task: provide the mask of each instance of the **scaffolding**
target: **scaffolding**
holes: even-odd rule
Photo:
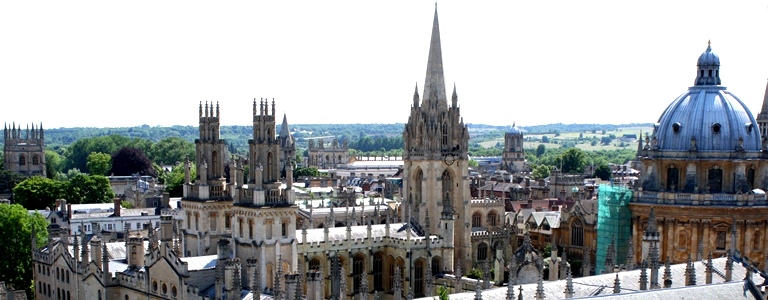
[[[595,274],[600,274],[605,272],[605,261],[608,250],[613,241],[615,247],[613,260],[615,265],[625,264],[628,243],[631,238],[631,213],[628,206],[632,198],[633,193],[632,190],[623,185],[601,184],[598,189],[598,209],[597,232],[597,247],[595,257]]]

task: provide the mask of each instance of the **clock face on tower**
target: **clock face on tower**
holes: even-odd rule
[[[452,165],[454,163],[455,159],[454,155],[452,154],[446,154],[444,157],[444,162],[448,165]]]

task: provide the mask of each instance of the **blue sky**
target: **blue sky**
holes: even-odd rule
[[[4,1],[0,5],[0,95],[4,108],[0,110],[0,122],[43,123],[46,128],[85,126],[98,127],[196,125],[199,101],[219,101],[224,125],[246,125],[250,123],[253,98],[276,98],[278,114],[287,113],[289,123],[406,123],[415,83],[421,91],[425,75],[434,1],[136,1]],[[694,82],[697,58],[711,39],[713,51],[720,56],[722,82],[756,114],[760,109],[768,75],[768,1],[553,1],[438,1],[446,85],[456,83],[462,115],[466,123],[534,125],[550,123],[610,123],[655,122],[664,108]]]

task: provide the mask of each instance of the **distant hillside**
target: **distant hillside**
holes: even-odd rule
[[[45,129],[46,147],[51,148],[64,147],[82,138],[102,136],[115,134],[133,138],[138,138],[150,140],[154,142],[167,137],[180,137],[193,142],[198,136],[198,126],[151,127],[147,125],[142,126],[118,128],[67,128]],[[386,137],[390,139],[401,139],[404,126],[401,122],[393,124],[291,124],[290,129],[300,148],[306,148],[307,139],[332,138],[346,139],[353,143],[364,137]],[[651,127],[651,123],[639,124],[566,124],[558,123],[552,124],[520,127],[528,134],[559,133],[573,132],[612,131],[625,127]],[[248,148],[247,142],[252,136],[251,126],[221,126],[221,135],[232,147],[240,152]],[[510,126],[496,126],[480,124],[467,124],[473,144],[485,141],[499,139]],[[277,127],[278,133],[280,129],[279,123]],[[1,143],[4,137],[0,136]]]

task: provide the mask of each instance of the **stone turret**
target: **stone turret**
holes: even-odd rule
[[[618,294],[621,293],[621,287],[620,283],[619,274],[617,273],[615,277],[613,288],[613,292],[614,294]]]
[[[570,268],[568,268],[566,272],[567,273],[566,278],[566,284],[564,292],[564,298],[573,298],[574,294],[573,280]]]

